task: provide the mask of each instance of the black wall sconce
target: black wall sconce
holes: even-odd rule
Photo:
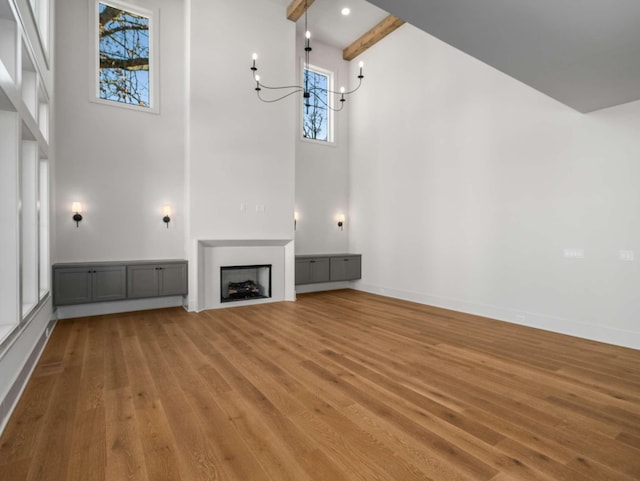
[[[73,202],[72,205],[72,209],[71,209],[74,214],[72,218],[76,223],[76,226],[78,229],[79,223],[83,218],[82,214],[81,216],[82,210],[82,204],[79,202]]]
[[[339,214],[337,217],[337,224],[341,231],[343,230],[343,226],[345,221],[345,215],[343,214]]]
[[[169,222],[171,221],[170,215],[171,217],[171,208],[168,204],[163,207],[163,222],[166,224],[167,230],[169,226]]]

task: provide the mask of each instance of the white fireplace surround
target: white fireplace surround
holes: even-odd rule
[[[203,310],[212,309],[234,307],[250,304],[284,301],[295,301],[295,268],[294,241],[290,239],[199,239],[194,242],[193,250],[194,256],[190,273],[189,286],[189,310],[198,312]],[[268,299],[241,301],[230,303],[221,303],[220,298],[220,266],[254,265],[258,264],[272,264],[272,297]]]

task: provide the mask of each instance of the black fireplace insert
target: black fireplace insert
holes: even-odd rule
[[[228,302],[272,298],[271,285],[271,264],[264,265],[230,266],[221,266],[220,271],[220,291],[222,303]]]

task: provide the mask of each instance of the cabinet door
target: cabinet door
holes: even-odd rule
[[[91,302],[92,282],[92,268],[87,266],[85,267],[79,267],[54,269],[54,305],[61,305],[78,304]]]
[[[303,284],[311,283],[311,266],[310,259],[301,259],[295,261],[295,285]]]
[[[123,265],[119,266],[97,267],[92,269],[92,301],[96,302],[122,299],[126,299],[126,267]]]
[[[131,265],[127,267],[127,293],[129,298],[136,298],[155,297],[158,295],[159,287],[159,274],[158,265],[152,264],[147,265]]]
[[[347,275],[349,280],[354,280],[361,279],[361,256],[353,256],[349,258],[347,265]]]
[[[358,279],[361,277],[361,261],[359,256],[343,256],[331,258],[331,281],[342,281]]]
[[[158,266],[159,278],[159,285],[158,296],[187,295],[187,263],[176,263],[174,264],[164,264]]]
[[[329,258],[317,258],[310,260],[311,265],[311,269],[310,282],[313,283],[328,282],[330,279],[330,265]]]

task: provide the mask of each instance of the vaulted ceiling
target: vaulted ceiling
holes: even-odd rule
[[[350,45],[389,13],[403,20],[516,79],[581,112],[588,112],[640,99],[640,0],[368,0],[311,0],[309,14],[323,41],[344,48]],[[346,6],[352,7],[353,19],[340,19],[340,9]],[[351,32],[351,41],[345,42],[347,32]]]

